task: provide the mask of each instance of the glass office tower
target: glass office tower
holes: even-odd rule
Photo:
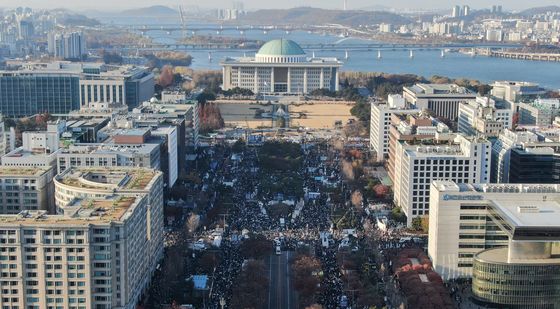
[[[59,113],[66,113],[80,108],[79,103],[79,77],[67,74],[38,74],[2,73],[0,76],[0,113],[8,117],[20,117],[33,115],[39,113],[48,112],[52,114]]]

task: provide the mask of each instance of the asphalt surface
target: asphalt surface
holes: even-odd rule
[[[269,256],[268,262],[269,272],[269,284],[268,309],[297,309],[297,302],[296,293],[291,282],[291,272],[289,262],[291,255],[291,251],[282,251],[280,255],[272,254],[274,255]]]

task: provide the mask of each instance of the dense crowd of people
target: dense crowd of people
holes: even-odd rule
[[[318,293],[315,298],[316,302],[324,308],[341,308],[352,305],[354,298],[350,295],[353,291],[346,287],[337,254],[345,241],[348,241],[348,234],[337,228],[333,218],[333,202],[327,188],[340,187],[343,177],[341,171],[339,152],[326,146],[327,142],[323,140],[306,144],[301,153],[302,160],[298,170],[290,172],[290,177],[296,177],[303,185],[303,196],[284,196],[265,188],[259,180],[263,172],[260,164],[259,147],[243,147],[242,151],[234,152],[230,147],[225,147],[219,152],[208,152],[203,154],[211,163],[200,187],[210,192],[207,207],[198,212],[201,217],[207,216],[218,203],[227,204],[226,211],[211,225],[195,234],[194,239],[210,238],[216,226],[222,234],[218,250],[219,263],[210,277],[211,281],[208,301],[205,305],[209,308],[221,308],[220,302],[229,304],[232,297],[232,288],[242,267],[244,259],[239,249],[240,242],[252,235],[261,235],[270,241],[270,247],[279,245],[282,251],[296,251],[302,247],[308,248],[320,260],[322,269]],[[360,223],[368,220],[373,221],[363,210],[352,214],[357,216],[356,226],[352,226],[354,244],[367,237],[376,236],[379,251],[389,251],[414,245],[413,241],[400,242],[397,234],[392,235],[376,231],[375,235],[366,235]],[[281,215],[273,214],[272,208],[291,200],[288,213]],[[329,240],[326,244],[320,237],[321,233],[328,232]],[[342,192],[344,197],[350,197],[351,192],[347,190]],[[270,177],[275,179],[279,176],[271,172]],[[227,195],[225,203],[221,192]]]

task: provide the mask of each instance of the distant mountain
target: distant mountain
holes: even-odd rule
[[[266,9],[250,12],[241,18],[240,22],[245,22],[257,24],[274,24],[278,25],[295,24],[325,24],[330,23],[347,25],[351,26],[376,24],[380,23],[403,24],[411,22],[411,20],[403,16],[388,12],[377,12],[357,10],[330,10],[306,7],[300,7],[289,9]]]
[[[101,23],[97,19],[89,17],[81,13],[79,13],[62,8],[55,8],[48,11],[48,13],[56,18],[57,22],[65,26],[72,27],[78,27],[82,26],[89,27],[97,26]]]
[[[527,16],[531,16],[536,14],[540,14],[548,12],[560,12],[560,6],[545,6],[543,7],[538,7],[527,9],[523,11],[519,12],[519,15]]]
[[[157,6],[152,6],[143,8],[131,9],[123,11],[118,15],[127,16],[174,16],[180,13],[177,11],[169,7],[160,5],[155,5]]]
[[[371,5],[369,6],[361,7],[357,10],[370,11],[393,11],[394,9],[390,7],[382,5]]]

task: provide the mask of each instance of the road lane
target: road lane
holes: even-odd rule
[[[282,251],[281,255],[271,255],[268,260],[269,272],[269,280],[268,309],[296,309],[296,296],[291,283],[290,273],[291,273],[289,260],[291,256],[291,251]]]

